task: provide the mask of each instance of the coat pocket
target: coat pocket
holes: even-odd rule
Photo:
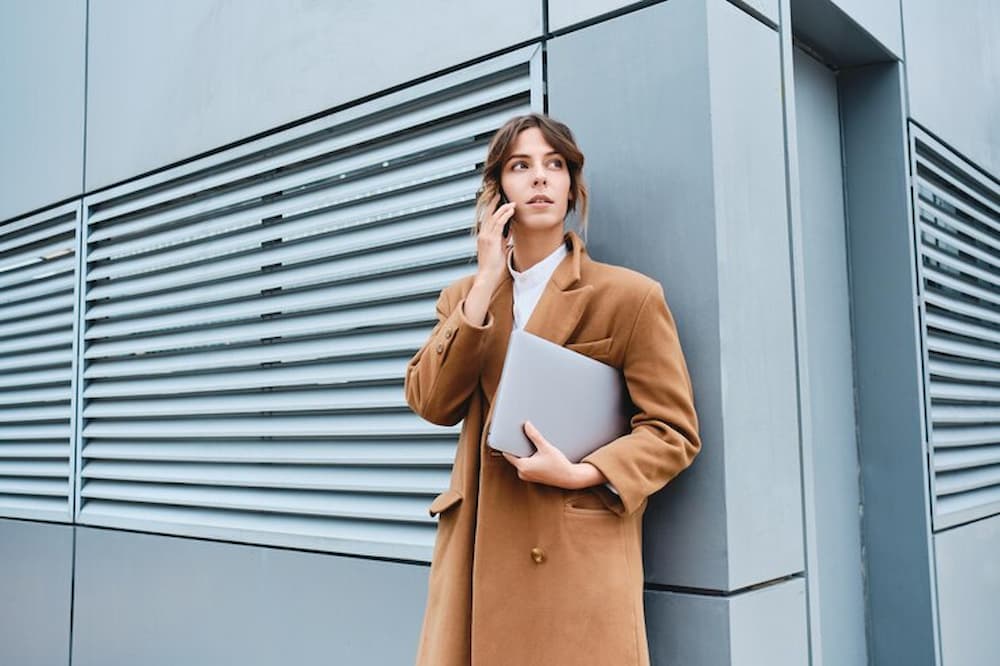
[[[566,348],[591,357],[598,357],[602,358],[607,357],[610,350],[613,337],[608,337],[591,341],[569,343],[565,345]]]
[[[607,507],[607,502],[602,499],[597,488],[573,491],[567,495],[564,501],[564,511],[568,513],[580,515],[600,516],[619,517]]]
[[[432,518],[444,512],[453,507],[462,501],[463,497],[461,493],[453,489],[449,489],[436,497],[432,502],[429,508],[429,513]]]

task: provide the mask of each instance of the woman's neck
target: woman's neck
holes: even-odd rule
[[[521,230],[515,234],[515,241],[513,255],[513,261],[514,269],[519,272],[525,272],[536,264],[550,255],[563,241],[564,235],[561,227],[557,228],[527,232]]]

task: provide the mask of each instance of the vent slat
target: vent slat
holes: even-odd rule
[[[86,388],[84,396],[89,400],[113,398],[132,398],[150,395],[210,394],[224,392],[241,392],[266,387],[270,389],[305,386],[320,387],[336,387],[398,380],[403,374],[408,358],[381,358],[362,361],[344,361],[337,363],[313,363],[302,365],[272,366],[204,375],[193,373],[176,376],[146,377],[140,375],[130,380],[93,382]],[[208,405],[202,405],[199,410],[208,410]]]
[[[75,280],[76,263],[74,249],[61,244],[60,248],[64,251],[49,259],[33,256],[29,258],[19,257],[0,263],[0,294],[3,294],[1,302],[18,300],[22,297],[20,289],[30,289],[34,285],[68,274]]]
[[[258,489],[187,486],[182,487],[96,480],[88,482],[83,495],[84,499],[137,502],[183,507],[218,508],[243,511],[301,515],[328,516],[369,520],[434,524],[427,511],[428,496],[399,497],[368,494],[354,494],[343,492],[269,489],[263,493]]]
[[[141,342],[146,348],[160,352],[205,349],[223,346],[325,334],[331,337],[379,329],[393,328],[397,329],[430,324],[433,317],[434,299],[402,302],[326,312],[285,313],[275,314],[261,303],[256,304],[257,312],[234,322],[219,320],[208,311],[205,320],[190,319],[186,326],[174,331],[167,329],[161,333],[147,321],[125,322],[120,325],[101,325],[101,333],[124,335],[144,333]],[[102,376],[122,376],[121,363],[117,364],[115,372],[105,372],[100,363],[88,364],[87,378]]]
[[[85,501],[80,513],[82,523],[93,525],[205,538],[218,538],[222,535],[257,544],[325,550],[348,554],[390,556],[394,558],[429,561],[434,539],[434,525],[418,525],[325,516],[310,516],[189,507],[173,507],[137,502],[90,500]]]
[[[398,494],[436,494],[443,485],[447,485],[448,470],[429,469],[343,468],[316,466],[250,465],[158,462],[128,462],[103,460],[88,462],[81,471],[82,478],[139,482],[168,483],[221,487],[230,486],[245,488],[284,488]],[[0,462],[0,474],[4,468]]]
[[[446,467],[451,464],[455,451],[455,443],[448,437],[436,440],[340,440],[336,441],[283,439],[270,441],[244,440],[217,441],[206,439],[192,441],[153,439],[138,441],[92,440],[88,445],[88,457],[93,460],[144,460],[225,463],[316,464],[350,466],[354,465],[407,467],[412,466],[429,466]]]
[[[330,338],[309,337],[304,339],[289,338],[244,346],[224,345],[201,350],[198,354],[197,373],[202,374],[209,370],[236,370],[269,367],[275,372],[281,371],[275,366],[301,363],[396,355],[411,356],[425,341],[426,331],[421,328],[384,331],[370,331]],[[140,359],[106,360],[101,363],[105,377],[134,375],[151,379],[155,375],[172,374],[177,375],[190,374],[192,370],[188,357],[183,354],[168,354]],[[137,345],[93,343],[89,358],[107,357],[116,354],[137,353],[144,354],[152,350],[142,344]],[[106,397],[109,382],[91,383],[86,389],[85,397]],[[134,381],[128,391],[143,389]],[[87,378],[96,379],[99,375],[91,374]]]
[[[323,412],[405,410],[406,405],[402,395],[401,386],[395,382],[387,386],[360,386],[348,384],[340,388],[247,392],[232,394],[210,394],[152,398],[148,399],[132,398],[113,400],[89,401],[83,416],[89,419],[131,416],[140,413],[149,418],[199,417],[203,416],[241,414],[260,414],[275,415],[300,412]],[[400,363],[394,373],[379,373],[379,378],[397,378],[402,368]],[[49,412],[44,408],[35,408],[39,419]],[[0,410],[0,423],[4,422],[4,413]]]
[[[143,420],[109,419],[90,421],[84,428],[85,437],[116,439],[175,438],[196,438],[303,437],[356,438],[376,435],[386,438],[439,437],[448,430],[457,435],[458,427],[447,429],[427,423],[411,413],[381,413],[376,417],[357,415],[340,415],[336,417],[310,416],[235,417],[206,419]],[[52,439],[54,428],[43,431],[41,427],[37,427],[37,439]],[[10,439],[27,438],[33,431],[13,433]],[[0,440],[4,437],[4,430],[0,428]]]

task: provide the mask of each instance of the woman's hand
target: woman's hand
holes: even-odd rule
[[[561,451],[545,439],[542,435],[529,421],[524,424],[524,431],[536,447],[536,451],[532,456],[521,458],[505,452],[502,455],[517,469],[519,478],[525,481],[540,483],[566,489],[580,489],[608,482],[601,471],[589,463],[571,463]]]
[[[493,292],[502,279],[507,270],[506,241],[502,234],[503,227],[514,214],[515,205],[512,201],[501,206],[480,222],[477,238],[477,256],[478,270],[472,287],[465,300],[464,313],[467,319],[478,325],[485,323],[489,302]],[[488,209],[494,209],[499,202],[499,193],[491,199]]]

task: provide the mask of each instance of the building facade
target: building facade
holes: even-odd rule
[[[471,211],[490,133],[513,114],[544,110],[572,127],[585,153],[592,204],[587,242],[592,257],[641,270],[664,285],[691,371],[704,446],[694,465],[651,500],[645,523],[646,614],[654,665],[988,666],[1000,662],[1000,566],[1000,5],[992,0],[757,0],[402,2],[41,0],[0,5],[0,582],[0,663],[13,665],[198,664],[408,664],[415,656],[435,527],[426,507],[447,486],[458,430],[430,425],[409,412],[402,395],[403,367],[433,327],[438,290],[476,268]]]

